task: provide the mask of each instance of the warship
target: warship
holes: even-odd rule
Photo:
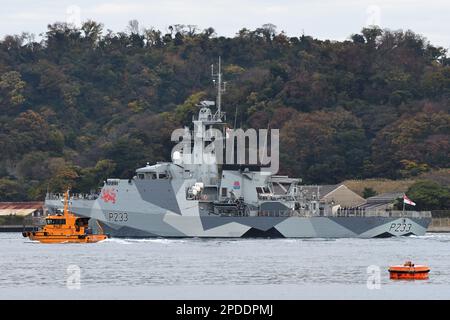
[[[308,196],[303,192],[300,179],[275,174],[260,164],[219,164],[214,157],[205,162],[186,161],[187,157],[180,151],[173,151],[171,162],[162,162],[138,168],[134,177],[127,179],[107,179],[99,192],[86,195],[72,195],[70,201],[70,211],[77,215],[90,218],[89,222],[94,231],[97,225],[112,237],[141,238],[145,237],[254,238],[341,238],[350,237],[367,238],[418,235],[424,235],[431,220],[431,212],[380,210],[372,211],[361,208],[340,209],[321,202],[318,196]],[[199,104],[198,116],[193,118],[194,133],[192,141],[193,157],[202,157],[205,149],[214,138],[205,133],[212,128],[220,128],[223,133],[227,131],[224,113],[221,108],[221,96],[225,91],[219,59],[219,67],[217,73],[212,72],[217,90],[216,101],[204,101]],[[45,203],[46,210],[51,213],[61,211],[63,195],[47,193]]]

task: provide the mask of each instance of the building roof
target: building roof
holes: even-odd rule
[[[367,198],[367,203],[392,203],[397,199],[402,197],[404,193],[402,192],[387,192],[389,193],[384,193],[371,197]]]
[[[30,214],[37,210],[41,210],[43,208],[44,202],[0,202],[0,216],[11,215],[25,216]]]

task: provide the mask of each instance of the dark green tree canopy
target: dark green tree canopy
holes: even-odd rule
[[[70,183],[75,190],[86,191],[96,188],[107,176],[129,178],[135,169],[145,163],[169,159],[171,149],[170,134],[174,128],[183,127],[196,111],[195,103],[202,98],[214,99],[215,95],[210,76],[210,66],[221,55],[225,78],[229,81],[224,103],[230,126],[261,128],[277,128],[281,130],[281,173],[295,174],[312,183],[335,183],[348,178],[385,177],[397,178],[413,176],[432,169],[450,167],[450,60],[445,49],[434,46],[421,36],[409,30],[394,31],[371,27],[352,35],[345,41],[319,40],[307,35],[288,36],[269,23],[253,30],[240,29],[233,38],[218,36],[212,27],[201,31],[194,25],[173,24],[166,32],[145,27],[133,20],[122,33],[105,30],[103,24],[93,21],[85,21],[80,29],[64,23],[51,23],[39,42],[30,34],[7,36],[0,43],[0,199],[40,199],[47,188],[58,189]]]

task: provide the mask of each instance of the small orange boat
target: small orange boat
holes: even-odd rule
[[[411,261],[407,261],[404,265],[400,265],[392,266],[388,269],[390,273],[390,279],[399,280],[425,280],[429,278],[430,267],[423,265],[414,265]]]
[[[89,218],[78,217],[68,211],[68,201],[69,193],[68,190],[65,194],[64,205],[64,210],[63,214],[53,215],[46,216],[46,224],[39,231],[30,231],[21,233],[24,237],[28,237],[32,240],[36,240],[42,243],[95,243],[106,239],[109,237],[104,234],[91,234],[88,224]]]

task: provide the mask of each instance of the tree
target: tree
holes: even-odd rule
[[[7,179],[0,179],[0,201],[6,202],[11,201],[21,201],[25,200],[23,195],[24,193],[23,189],[21,185],[18,181]]]
[[[377,195],[377,193],[374,189],[369,187],[365,187],[363,191],[363,198],[365,198],[366,199]]]
[[[78,170],[73,166],[69,165],[69,166],[64,167],[55,172],[49,182],[49,187],[50,191],[57,192],[63,192],[69,189],[76,187],[76,182],[79,177]]]
[[[344,110],[337,111],[318,111],[311,113],[299,113],[286,123],[281,130],[281,153],[283,157],[282,165],[286,165],[291,169],[286,171],[297,176],[301,176],[307,182],[315,182],[336,183],[350,176],[356,177],[355,172],[361,172],[365,158],[368,154],[367,143],[361,123],[355,116]]]
[[[14,128],[12,131],[12,136],[16,144],[16,148],[18,152],[17,157],[25,153],[36,150],[45,150],[48,148],[49,130],[48,124],[40,114],[31,110],[27,110],[27,111],[20,113],[18,117],[14,119]]]
[[[202,91],[198,92],[191,95],[185,100],[183,104],[179,105],[175,110],[175,115],[177,120],[181,123],[187,123],[192,117],[194,115],[198,112],[199,108],[198,106],[197,106],[202,99],[206,96],[206,92]]]
[[[435,182],[427,180],[417,182],[410,187],[406,193],[410,199],[412,199],[416,204],[416,206],[408,209],[417,210],[439,210],[450,209],[450,188],[442,186]]]
[[[22,80],[20,72],[15,71],[11,71],[3,74],[0,79],[0,92],[4,91],[4,94],[9,98],[4,102],[0,94],[0,107],[2,103],[5,105],[10,104],[13,106],[17,106],[23,104],[25,101],[23,94],[26,83]]]
[[[103,30],[103,24],[90,20],[88,20],[82,24],[81,30],[84,32],[84,38],[88,40],[91,45],[95,45],[96,44],[100,41],[102,32]]]
[[[372,27],[367,27],[363,28],[362,33],[368,45],[374,47],[378,38],[383,35],[383,30],[377,26],[370,26]]]
[[[380,174],[388,175],[392,177],[398,177],[406,173],[419,173],[428,170],[428,167],[450,167],[450,115],[446,112],[439,111],[437,112],[422,112],[412,115],[406,115],[378,132],[372,147],[373,160],[376,170]]]
[[[450,59],[445,49],[431,44],[424,37],[409,30],[392,30],[368,27],[342,41],[321,40],[305,34],[289,38],[270,23],[255,29],[242,29],[233,37],[220,36],[211,28],[201,31],[194,25],[173,24],[166,31],[143,27],[133,20],[124,32],[104,31],[101,23],[88,20],[80,28],[66,23],[51,23],[38,43],[31,34],[7,35],[0,43],[0,178],[16,182],[25,187],[17,189],[23,199],[41,199],[50,183],[61,190],[69,181],[74,190],[90,191],[108,177],[132,177],[136,168],[148,162],[168,160],[173,144],[169,143],[172,130],[190,124],[193,115],[198,113],[197,103],[203,99],[214,100],[217,91],[211,84],[210,65],[222,56],[224,78],[228,83],[222,106],[227,115],[227,123],[244,128],[281,128],[281,164],[283,172],[302,177],[308,183],[334,183],[347,178],[388,177],[392,178],[434,176],[450,165],[449,108],[450,88]]]

